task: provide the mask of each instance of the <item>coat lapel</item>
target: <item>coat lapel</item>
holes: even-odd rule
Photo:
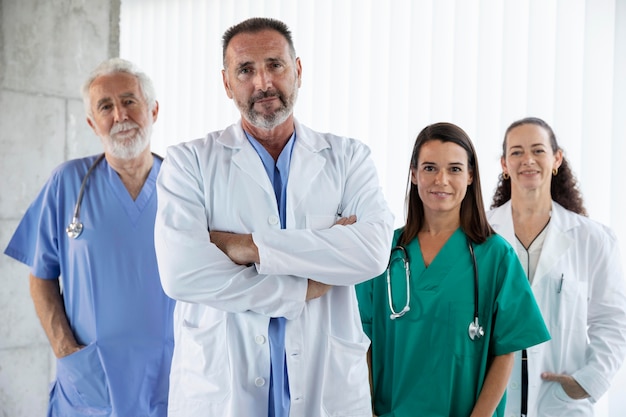
[[[554,202],[551,216],[550,227],[544,243],[540,258],[535,273],[535,277],[534,281],[540,280],[549,273],[552,268],[557,264],[559,260],[568,250],[574,242],[568,233],[572,226],[567,220],[567,212],[563,207]]]
[[[250,177],[250,179],[270,195],[274,197],[274,192],[269,178],[268,177],[262,162],[259,156],[253,147],[249,142],[240,123],[236,123],[225,130],[217,140],[225,146],[233,149],[232,163],[244,174]]]
[[[295,220],[292,214],[310,192],[311,188],[315,186],[315,180],[326,164],[326,159],[319,155],[320,151],[329,147],[328,142],[320,135],[295,121],[296,138],[293,150],[287,188],[287,224],[292,224]],[[253,182],[273,196],[274,192],[270,181],[264,169],[262,161],[246,137],[240,122],[226,129],[218,139],[219,142],[233,150],[232,162],[241,172],[250,177]]]
[[[320,151],[329,147],[329,144],[318,134],[302,126],[296,120],[296,139],[292,153],[291,166],[288,182],[287,195],[287,209],[288,213],[292,213],[311,192],[311,188],[315,186],[316,179],[326,164],[326,159],[319,154]],[[287,224],[290,223],[288,214]],[[320,194],[319,191],[315,194]]]
[[[550,250],[544,249],[541,254],[534,277],[533,284],[542,279],[558,262],[560,258],[569,248],[573,242],[568,233],[570,229],[574,226],[568,219],[567,211],[557,203],[553,201],[553,205],[549,229],[543,247]],[[489,216],[489,220],[493,228],[503,237],[517,250],[517,239],[515,235],[513,223],[511,203],[510,200],[499,208],[492,211]]]
[[[510,200],[500,207],[488,213],[488,219],[494,230],[496,230],[499,235],[506,239],[509,244],[515,249],[516,247],[516,239],[512,216],[512,209]]]

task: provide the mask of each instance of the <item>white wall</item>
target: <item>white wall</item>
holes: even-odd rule
[[[120,40],[121,55],[138,63],[155,81],[161,111],[154,132],[154,149],[162,154],[167,145],[195,138],[234,122],[239,117],[234,105],[226,98],[221,81],[221,36],[228,27],[250,16],[269,16],[284,20],[293,31],[296,50],[303,64],[303,82],[295,112],[298,119],[319,131],[331,131],[360,139],[371,146],[384,190],[400,226],[404,217],[404,197],[411,147],[418,132],[427,124],[438,121],[451,121],[463,127],[474,141],[479,155],[484,197],[489,204],[496,183],[503,131],[512,121],[530,115],[541,117],[552,125],[579,181],[590,216],[616,230],[626,254],[626,218],[622,214],[626,200],[621,169],[626,137],[626,0],[315,0],[266,0],[208,1],[123,0]],[[622,417],[626,414],[626,370],[615,379],[612,390],[598,406],[599,416]]]

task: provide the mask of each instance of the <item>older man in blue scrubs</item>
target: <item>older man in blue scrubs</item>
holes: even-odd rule
[[[82,87],[88,123],[102,140],[105,153],[63,163],[55,169],[39,194],[27,210],[4,253],[30,266],[30,289],[35,308],[57,360],[57,375],[51,387],[48,416],[162,417],[167,415],[168,382],[173,345],[172,315],[174,303],[162,290],[155,255],[153,233],[156,209],[156,180],[162,161],[149,150],[152,125],[158,116],[158,106],[151,81],[130,62],[112,58],[97,67]]]

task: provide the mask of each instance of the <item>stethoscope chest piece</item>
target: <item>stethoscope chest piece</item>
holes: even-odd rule
[[[470,322],[468,330],[468,333],[471,340],[473,340],[478,339],[484,336],[484,330],[482,326],[478,323],[478,319],[479,318],[475,317],[474,321]]]
[[[83,226],[82,222],[79,221],[78,218],[74,217],[71,223],[67,226],[66,231],[67,235],[71,238],[76,239],[81,234],[83,230]]]

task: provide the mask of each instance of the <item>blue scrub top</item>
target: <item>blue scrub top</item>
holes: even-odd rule
[[[82,179],[97,156],[65,162],[56,168],[36,199],[27,210],[4,253],[30,266],[32,275],[45,279],[60,278],[66,314],[77,341],[88,347],[57,361],[57,377],[51,388],[49,415],[78,416],[89,415],[116,416],[166,416],[170,366],[173,347],[173,327],[172,320],[174,301],[165,295],[161,287],[154,248],[154,225],[157,203],[155,183],[162,161],[157,157],[139,196],[133,200],[116,172],[103,159],[94,169],[87,182],[80,211],[80,218],[85,228],[77,239],[68,238],[65,230],[72,218]]]
[[[290,408],[290,395],[288,375],[285,353],[285,337],[286,319],[282,317],[272,317],[270,321],[268,332],[270,347],[270,355],[271,369],[268,417],[288,417]],[[276,161],[258,141],[248,133],[244,131],[249,141],[259,156],[271,182],[275,193],[282,229],[286,228],[286,192],[292,152],[296,136],[295,131],[287,142]]]

